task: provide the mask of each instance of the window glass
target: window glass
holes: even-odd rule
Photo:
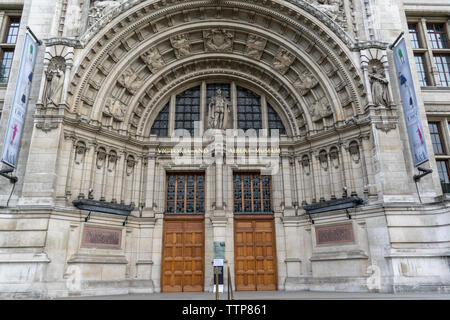
[[[17,41],[18,31],[19,33],[20,18],[18,17],[10,17],[4,42],[10,44],[15,44]]]
[[[272,130],[277,129],[279,130],[279,135],[286,135],[286,131],[281,119],[274,109],[268,104],[267,106],[268,118],[268,127],[270,136],[272,134]]]
[[[235,173],[233,179],[234,210],[235,213],[268,213],[272,212],[270,176],[263,176],[257,173]]]
[[[427,27],[428,35],[431,45],[432,49],[437,49],[448,48],[448,42],[446,34],[446,32],[444,24],[440,23],[427,23]]]
[[[429,122],[429,126],[430,134],[434,151],[435,154],[445,154],[444,149],[442,144],[441,133],[439,125],[439,123]]]
[[[151,134],[154,134],[160,136],[168,136],[169,118],[169,104],[167,104],[160,112],[155,120],[151,129]]]
[[[187,90],[181,94],[177,95],[176,99],[175,114],[175,129],[184,129],[190,132],[190,136],[194,136],[194,126],[195,122],[200,121],[200,86],[198,86]]]
[[[13,53],[14,53],[13,49],[5,49],[1,51],[0,74],[0,83],[7,83],[8,81],[10,71],[12,63],[13,57]]]
[[[422,55],[415,55],[414,58],[415,58],[416,68],[417,69],[420,86],[427,86],[428,84],[425,67],[423,57]]]
[[[434,54],[435,61],[441,86],[450,86],[450,55],[448,55]]]
[[[249,90],[241,87],[237,87],[237,116],[238,128],[245,131],[249,129],[255,129],[257,134],[259,134],[259,130],[262,129],[261,102],[261,98]]]
[[[415,49],[420,48],[420,44],[417,29],[417,24],[408,24],[408,26],[412,48]]]
[[[182,173],[180,174],[168,174],[167,179],[166,213],[175,213],[186,214],[204,213],[204,199],[205,195],[204,186],[204,178],[203,174],[191,174],[193,173],[186,174]]]

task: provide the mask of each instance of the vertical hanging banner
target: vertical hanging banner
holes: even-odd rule
[[[405,40],[404,38],[393,48],[395,67],[396,65],[397,77],[399,82],[400,92],[402,99],[403,109],[408,133],[411,152],[413,158],[414,166],[417,166],[429,160],[429,156],[426,148],[425,139],[421,118],[420,117],[416,95],[414,88],[413,81],[406,48]]]
[[[22,132],[28,103],[32,80],[34,66],[36,58],[38,45],[27,31],[25,35],[25,39],[21,57],[16,86],[10,112],[7,129],[3,146],[1,161],[12,167],[16,168]]]

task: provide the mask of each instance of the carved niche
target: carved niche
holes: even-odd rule
[[[87,151],[86,145],[84,142],[80,141],[76,143],[75,148],[75,160],[74,158],[75,163],[79,165],[79,164],[83,163],[86,151]]]
[[[101,147],[101,148],[98,149],[97,154],[97,158],[96,165],[98,169],[104,168],[103,167],[104,165],[106,160],[106,156],[107,154],[105,149]]]
[[[301,162],[302,164],[303,169],[306,175],[310,175],[310,164],[309,157],[306,155],[305,154],[302,158]]]
[[[360,159],[360,152],[358,143],[356,141],[352,141],[349,145],[348,150],[352,160],[356,163],[359,163]]]
[[[290,66],[294,62],[295,58],[292,54],[287,51],[286,49],[280,48],[277,54],[274,58],[272,62],[272,65],[275,70],[283,74],[287,72]]]
[[[263,51],[267,43],[267,40],[261,37],[259,37],[255,35],[249,34],[247,42],[247,47],[245,53],[245,55],[258,60],[260,59],[263,53]]]
[[[152,73],[155,73],[164,67],[165,63],[162,57],[157,48],[154,48],[149,50],[141,56],[142,59]]]
[[[133,173],[136,161],[135,163],[135,161],[134,157],[130,155],[130,156],[127,157],[126,172],[127,176],[129,176]]]
[[[181,35],[177,35],[170,38],[170,40],[171,44],[174,49],[175,54],[177,58],[178,59],[182,58],[186,56],[190,55],[191,51],[190,50],[190,44],[188,38],[189,37],[185,34]]]
[[[109,172],[113,172],[115,169],[118,157],[117,158],[117,153],[114,151],[110,151],[110,152],[108,156],[108,170]]]
[[[369,78],[371,86],[371,92],[372,96],[373,104],[378,107],[389,107],[390,103],[388,92],[388,87],[389,83],[386,77],[383,66],[381,62],[377,60],[371,60],[368,67],[369,71]]]

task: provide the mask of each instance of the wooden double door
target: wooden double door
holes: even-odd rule
[[[166,215],[164,219],[163,236],[162,264],[161,273],[161,287],[163,292],[199,292],[204,291],[204,215]]]
[[[275,239],[274,220],[272,215],[235,215],[234,222],[234,229],[235,277],[235,286],[237,291],[273,290],[277,290],[277,268]]]

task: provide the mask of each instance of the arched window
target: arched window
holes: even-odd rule
[[[151,134],[154,134],[160,136],[168,136],[169,118],[169,102],[160,112],[155,120],[151,129]]]
[[[260,129],[262,129],[261,99],[260,97],[249,90],[241,87],[237,87],[237,105],[238,129],[242,129],[245,131],[249,129],[255,129],[258,135]]]
[[[196,121],[200,121],[200,86],[198,86],[187,90],[180,94],[176,96],[175,113],[175,129],[184,129],[190,132],[190,136],[194,136],[194,124]]]
[[[286,135],[286,131],[281,119],[274,109],[268,104],[267,106],[268,122],[269,135],[271,135],[273,129],[278,129],[279,131],[279,135]]]
[[[209,112],[208,108],[212,97],[216,96],[218,88],[221,90],[221,95],[228,100],[230,109],[226,111],[228,120],[224,127],[228,129],[241,129],[245,131],[252,129],[255,130],[258,136],[260,129],[267,129],[270,136],[272,134],[271,130],[279,130],[279,135],[286,135],[287,131],[280,117],[272,106],[267,103],[264,95],[259,95],[246,88],[238,86],[233,82],[229,83],[206,83],[206,80],[202,85],[198,85],[171,97],[170,102],[160,112],[153,123],[150,134],[161,136],[168,136],[173,134],[173,132],[169,132],[169,128],[186,130],[193,137],[196,125],[200,126],[198,134],[202,135],[204,131],[209,128]]]

